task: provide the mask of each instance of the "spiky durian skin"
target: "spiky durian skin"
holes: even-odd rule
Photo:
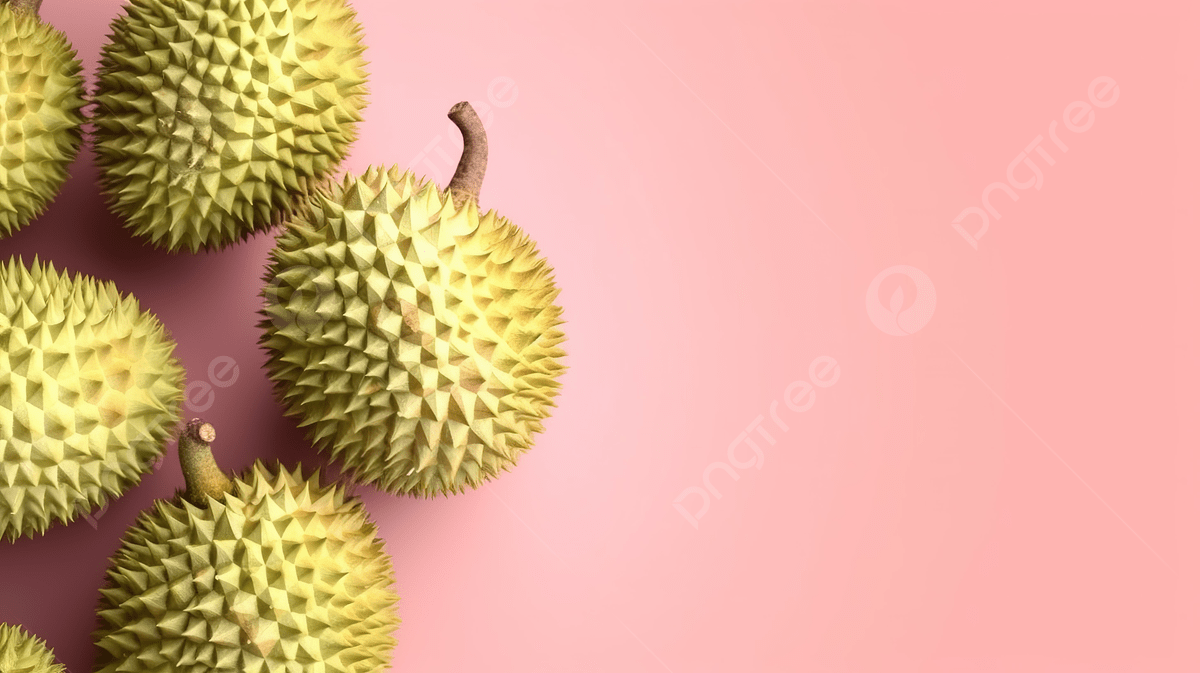
[[[83,99],[81,64],[65,35],[32,15],[15,13],[8,4],[0,4],[0,106],[0,237],[8,236],[42,213],[57,194],[80,147]]]
[[[239,673],[369,673],[386,670],[396,643],[392,634],[399,623],[391,560],[359,500],[346,498],[341,485],[320,486],[317,475],[304,478],[299,468],[292,472],[257,462],[233,484],[232,492],[199,508],[181,498],[158,502],[128,531],[108,573],[108,586],[101,591],[95,670],[104,673],[170,672]]]
[[[156,317],[141,310],[135,297],[120,294],[111,282],[103,283],[82,275],[71,277],[35,260],[30,269],[14,258],[0,267],[0,539],[41,534],[53,522],[67,522],[96,508],[135,485],[162,454],[169,435],[179,421],[185,371],[172,354],[175,346]]]
[[[279,236],[266,277],[262,343],[269,353],[267,370],[288,413],[298,419],[318,448],[331,452],[359,479],[394,493],[431,496],[473,488],[512,465],[540,430],[559,388],[562,330],[553,272],[521,229],[493,211],[481,216],[473,200],[456,209],[450,194],[397,169],[373,168],[320,194]]]
[[[0,673],[67,673],[65,666],[57,662],[52,651],[44,641],[30,634],[19,626],[0,623]]]
[[[123,15],[114,20],[109,44],[103,48],[95,112],[97,162],[111,207],[135,233],[170,251],[220,248],[276,224],[341,161],[354,137],[367,90],[360,26],[344,0],[132,0]]]

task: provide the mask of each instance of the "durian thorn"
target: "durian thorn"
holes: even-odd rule
[[[211,450],[211,443],[216,439],[215,428],[210,424],[198,418],[188,422],[180,436],[178,444],[179,457],[186,484],[185,498],[197,507],[207,507],[209,498],[220,499],[232,490],[233,483],[217,464]]]
[[[28,14],[37,16],[39,12],[42,0],[7,0],[7,4],[11,7],[12,11],[17,14]]]
[[[455,208],[461,208],[469,199],[477,201],[487,166],[488,146],[485,128],[473,107],[468,102],[464,101],[453,106],[447,116],[458,127],[463,136],[463,151],[455,173],[448,187],[453,194]]]

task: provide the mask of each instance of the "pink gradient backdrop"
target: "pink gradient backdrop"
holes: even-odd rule
[[[1046,2],[681,4],[420,3],[356,0],[369,44],[372,100],[348,169],[393,162],[448,180],[459,140],[448,135],[445,111],[457,100],[492,101],[490,171],[481,199],[527,229],[557,269],[568,323],[569,370],[557,413],[516,470],[481,490],[449,499],[420,501],[363,491],[395,562],[402,603],[395,671],[808,671],[825,673],[1180,672],[1200,670],[1197,336],[1200,53],[1194,4],[1138,3],[1135,10]],[[240,376],[204,415],[217,425],[226,467],[242,468],[258,457],[322,464],[270,395],[255,327],[261,269],[272,241],[265,235],[217,254],[170,256],[140,246],[106,213],[86,150],[52,210],[0,248],[113,280],[159,314],[176,336],[193,381],[220,355],[236,360]],[[0,549],[0,621],[20,622],[50,641],[73,673],[91,669],[93,610],[109,556],[138,512],[181,485],[172,449],[167,463],[91,525],[84,521]],[[937,309],[927,327],[909,337],[886,336],[866,317],[864,293],[877,272],[900,263],[922,269],[937,287]],[[671,505],[773,401],[790,430],[774,433],[761,467],[712,477],[722,494],[694,529]],[[1066,154],[1045,139],[1044,186],[992,199],[1002,214],[973,250],[949,224],[1056,118]],[[47,0],[42,13],[72,38],[91,74],[118,2]],[[1100,75],[1115,79],[1121,93],[1085,133],[1064,131],[1062,113]],[[840,376],[802,415],[785,408],[785,389],[825,355],[838,359]]]

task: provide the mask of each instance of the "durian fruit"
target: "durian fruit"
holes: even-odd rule
[[[471,489],[513,465],[541,429],[559,389],[563,335],[552,270],[526,234],[493,210],[481,215],[476,201],[486,165],[487,147],[483,126],[469,103],[459,103],[449,115],[464,135],[464,154],[448,190],[397,169],[373,168],[323,192],[280,233],[266,276],[261,341],[268,353],[267,369],[287,413],[297,418],[317,447],[340,459],[353,476],[390,492],[429,497]]]
[[[223,247],[280,222],[344,158],[365,104],[366,78],[360,24],[344,0],[131,0],[124,13],[113,21],[110,42],[103,49],[95,111],[97,164],[111,207],[135,233],[163,249],[192,251]]]
[[[52,651],[45,642],[30,634],[19,626],[0,623],[0,673],[66,673],[66,667],[57,662]]]
[[[398,624],[392,564],[360,500],[346,497],[340,485],[320,486],[317,478],[257,462],[242,475],[231,479],[218,468],[210,449],[216,435],[213,426],[194,418],[182,432],[178,448],[186,486],[173,501],[157,501],[126,533],[101,593],[95,670],[104,673],[176,672],[279,673],[370,673],[387,670],[396,642],[392,635]]]
[[[68,166],[75,158],[81,143],[83,92],[80,61],[65,35],[39,19],[37,12],[42,0],[12,0],[0,3],[0,83],[0,237],[8,236],[42,213],[59,191],[68,174]]]
[[[35,259],[30,269],[16,258],[0,266],[0,539],[41,534],[52,522],[67,522],[96,508],[135,485],[161,455],[172,429],[178,424],[185,372],[173,355],[175,346],[156,317],[141,310],[134,297],[120,294],[111,282],[101,283],[87,276],[62,274]]]

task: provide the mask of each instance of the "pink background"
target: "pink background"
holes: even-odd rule
[[[936,2],[680,4],[420,3],[356,0],[370,48],[372,100],[348,169],[393,162],[447,181],[458,146],[443,115],[460,98],[490,104],[491,167],[481,200],[526,228],[558,271],[571,354],[558,411],[519,468],[483,489],[448,499],[420,501],[361,490],[396,561],[401,617],[394,671],[772,671],[932,673],[1200,671],[1200,503],[1197,218],[1200,12],[1193,3],[1140,3],[1120,11],[1092,3]],[[203,415],[217,425],[224,466],[241,469],[257,457],[322,464],[273,400],[256,343],[261,269],[272,241],[265,235],[217,254],[171,256],[145,248],[106,213],[86,150],[52,210],[0,248],[113,280],[164,319],[194,380],[206,380],[214,358],[233,357],[240,374]],[[93,610],[109,556],[138,512],[182,483],[172,450],[165,465],[98,518],[0,548],[0,621],[22,622],[49,641],[74,673],[90,670]],[[870,322],[863,299],[875,274],[896,264],[917,267],[931,278],[938,302],[929,324],[911,336],[889,336]],[[973,249],[950,225],[1038,134],[1055,165],[1031,153],[1044,175],[1043,187],[991,198],[1001,215]],[[760,440],[762,466],[711,474],[717,497],[694,528],[673,505],[761,414],[776,443]],[[42,14],[69,34],[91,74],[118,2],[47,0]],[[1062,112],[1101,75],[1117,81],[1120,96],[1082,133],[1066,131]],[[813,380],[809,363],[822,355],[837,359],[839,377],[801,414],[786,407],[789,383]],[[1055,119],[1065,153],[1045,135]],[[769,421],[773,403],[787,432]]]

